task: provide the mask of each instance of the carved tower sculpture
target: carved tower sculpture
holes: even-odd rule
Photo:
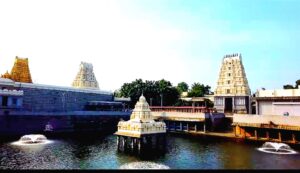
[[[4,75],[0,75],[2,76],[0,77],[7,78],[11,79],[17,82],[32,83],[32,80],[29,67],[28,58],[20,58],[16,56],[13,68],[12,69],[10,75],[7,71]]]
[[[251,93],[246,76],[243,64],[242,63],[242,59],[241,54],[233,54],[231,55],[225,55],[223,59],[215,92],[214,105],[218,112],[231,113],[250,113],[250,101]]]
[[[142,95],[139,100],[136,104],[134,109],[130,117],[130,120],[126,121],[120,121],[118,124],[118,131],[114,134],[118,136],[117,139],[118,149],[123,151],[127,148],[131,148],[131,150],[138,149],[139,153],[143,147],[147,145],[157,149],[159,149],[159,146],[164,146],[165,143],[166,125],[164,122],[156,122],[153,117],[150,109],[145,97]],[[153,145],[153,141],[157,141],[154,147]],[[127,143],[131,143],[128,147]]]
[[[83,62],[81,62],[80,67],[80,69],[75,79],[72,84],[73,87],[87,89],[99,89],[98,83],[94,74],[93,69],[93,65],[89,63]]]

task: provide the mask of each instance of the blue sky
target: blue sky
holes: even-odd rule
[[[13,0],[11,1],[0,2],[0,19],[2,23],[0,29],[0,73],[10,70],[15,56],[28,57],[34,82],[55,85],[70,86],[78,71],[80,60],[93,63],[96,77],[101,89],[112,91],[121,87],[124,82],[129,82],[137,78],[141,78],[145,80],[158,80],[164,78],[171,81],[175,86],[179,82],[184,81],[191,85],[194,81],[210,85],[215,89],[222,58],[225,54],[242,53],[243,62],[250,87],[252,91],[264,87],[268,89],[282,88],[283,84],[294,84],[295,80],[300,79],[299,60],[300,22],[300,0],[254,0],[250,1],[240,0],[128,0],[93,1],[69,0],[58,1],[54,0],[40,2],[35,0],[21,1]]]

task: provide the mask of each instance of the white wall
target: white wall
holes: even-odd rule
[[[272,102],[263,101],[259,101],[258,110],[258,114],[261,115],[271,115],[273,114],[272,107]]]
[[[233,117],[233,123],[239,123],[258,124],[269,124],[271,120],[274,124],[282,125],[293,126],[299,127],[300,125],[300,116],[287,116],[269,115],[260,115],[242,114],[234,114]]]
[[[296,116],[300,116],[300,102],[281,102],[263,101],[259,101],[259,109],[258,114],[261,115],[282,115],[286,112],[290,113],[288,114],[291,115]]]

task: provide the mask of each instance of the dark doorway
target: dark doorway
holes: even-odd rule
[[[2,106],[7,106],[8,101],[8,97],[7,96],[3,96],[2,99]]]
[[[224,112],[232,113],[232,105],[233,107],[232,102],[232,98],[225,98],[225,108]]]

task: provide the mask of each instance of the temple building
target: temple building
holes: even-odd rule
[[[80,67],[80,69],[75,79],[72,84],[72,86],[76,88],[89,89],[99,89],[98,83],[94,74],[93,69],[93,65],[89,63],[83,62],[81,62]]]
[[[255,97],[253,97],[254,102],[255,100],[256,114],[261,115],[269,115],[290,116],[300,116],[300,86],[297,87],[299,88],[293,89],[273,89],[267,90],[263,89],[259,90],[255,93]]]
[[[233,54],[231,55],[224,55],[220,71],[214,98],[214,106],[218,112],[227,113],[250,113],[250,104],[251,93],[246,76],[243,64],[241,54]]]
[[[153,147],[159,149],[160,144],[164,144],[166,131],[166,124],[163,122],[156,122],[153,117],[149,108],[149,105],[146,100],[143,94],[139,99],[139,100],[136,104],[129,121],[120,121],[118,124],[118,131],[114,134],[118,136],[118,150],[123,151],[127,149],[136,150],[140,151],[147,146]]]
[[[32,83],[32,80],[29,68],[28,58],[20,58],[16,56],[14,64],[10,74],[9,75],[8,70],[5,74],[1,75],[1,78],[5,78],[10,79],[16,82],[31,83]]]

